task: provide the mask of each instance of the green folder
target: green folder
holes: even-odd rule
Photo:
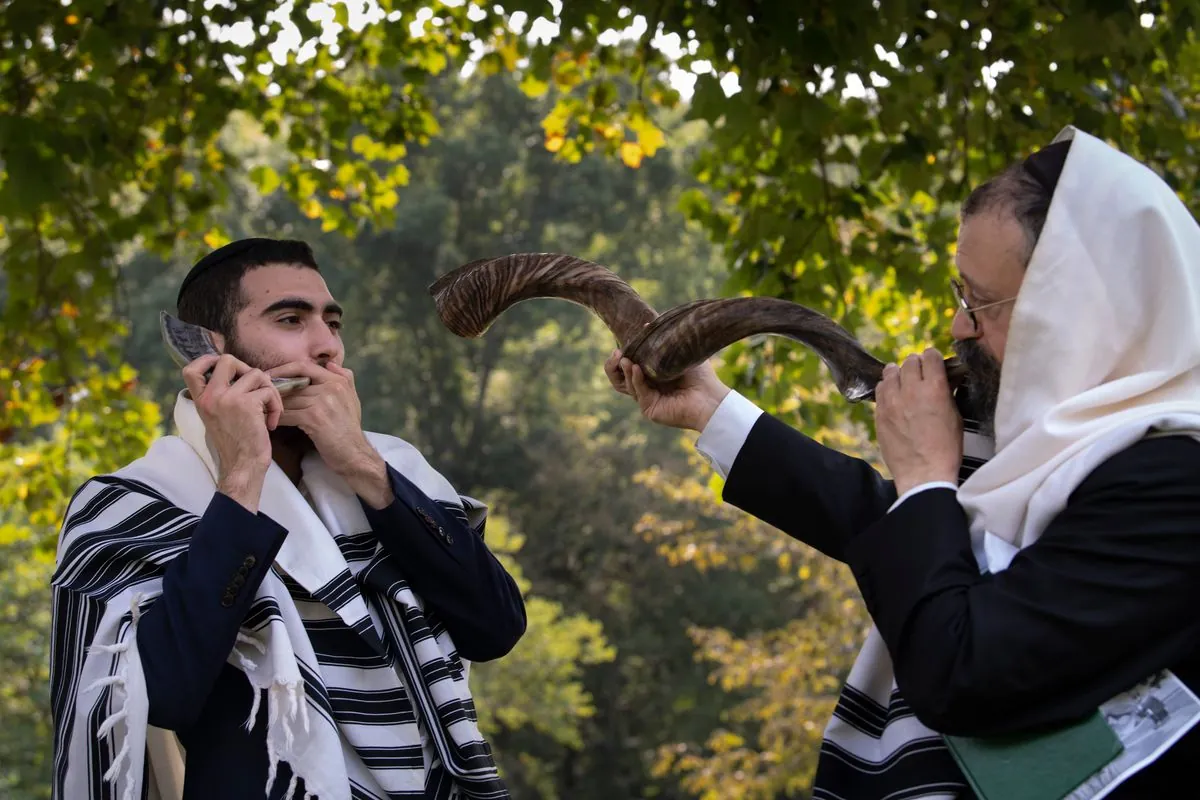
[[[953,736],[944,737],[953,756],[980,800],[1060,800],[1090,778],[1122,752],[1124,746],[1098,711],[1078,723],[1035,735],[984,738]]]

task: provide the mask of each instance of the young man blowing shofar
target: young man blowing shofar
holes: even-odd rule
[[[525,609],[517,585],[483,542],[484,507],[459,493],[401,438],[362,431],[360,404],[340,333],[342,311],[328,291],[309,247],[301,242],[249,239],[227,245],[203,258],[185,278],[178,299],[180,318],[218,333],[224,355],[200,358],[185,367],[174,416],[179,435],[159,438],[144,457],[118,471],[86,481],[72,499],[61,534],[53,592],[52,698],[55,734],[53,797],[65,800],[100,798],[403,798],[507,798],[487,744],[480,734],[467,678],[469,662],[497,659],[510,651],[525,631]],[[280,396],[270,378],[308,376],[311,385]]]

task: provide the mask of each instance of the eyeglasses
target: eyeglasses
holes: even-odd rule
[[[974,331],[979,331],[979,324],[975,312],[1001,305],[1013,302],[1017,299],[1016,297],[972,307],[968,305],[963,284],[956,279],[951,279],[950,283],[953,289],[960,307],[967,315],[972,325]]]

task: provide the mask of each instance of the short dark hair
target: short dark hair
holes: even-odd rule
[[[234,241],[201,260],[185,280],[177,301],[179,319],[214,331],[227,338],[234,338],[237,314],[246,306],[246,300],[242,290],[242,278],[247,272],[269,265],[277,265],[309,268],[320,272],[311,247],[303,241],[264,239]]]
[[[986,212],[998,212],[1010,214],[1021,227],[1026,237],[1026,246],[1023,256],[1023,265],[1028,265],[1047,218],[1053,193],[1028,170],[1023,162],[1008,168],[997,176],[975,188],[966,199],[961,210],[961,217],[965,221],[971,217]]]

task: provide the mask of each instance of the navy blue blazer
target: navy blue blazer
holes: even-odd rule
[[[254,697],[245,676],[226,661],[255,594],[288,532],[262,513],[253,514],[231,498],[217,492],[195,528],[188,551],[175,559],[164,572],[162,593],[140,619],[137,636],[146,679],[150,724],[176,733],[187,752],[184,800],[219,797],[223,800],[264,800],[268,770],[265,739],[265,703],[252,730],[243,727]],[[478,663],[507,655],[526,631],[525,604],[516,583],[484,543],[481,535],[443,509],[397,471],[387,467],[395,501],[381,511],[362,504],[373,530],[384,548],[394,555],[411,587],[445,624],[462,658]],[[281,799],[291,778],[291,769],[281,763],[269,800]]]

